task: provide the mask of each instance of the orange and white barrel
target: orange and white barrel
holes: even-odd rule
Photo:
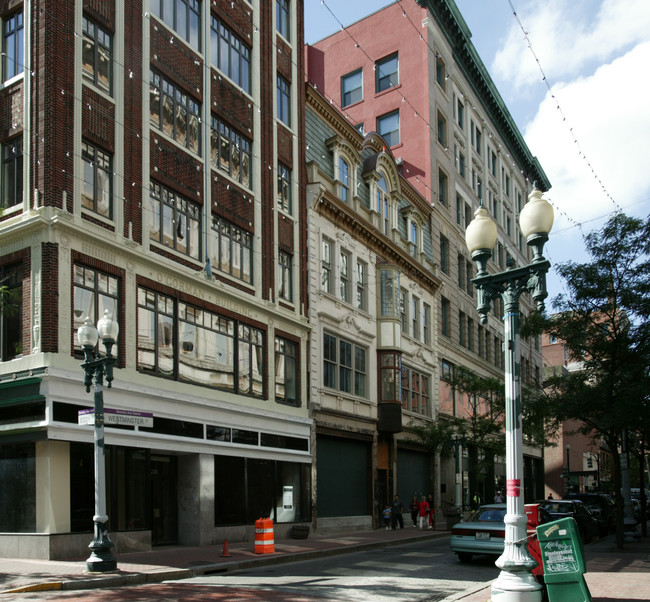
[[[255,523],[255,547],[254,551],[256,554],[273,553],[275,552],[274,542],[273,521],[269,518],[260,518]]]

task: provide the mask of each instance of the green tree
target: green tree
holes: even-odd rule
[[[538,332],[542,328],[564,341],[572,358],[581,362],[581,370],[565,374],[557,373],[548,378],[544,393],[537,398],[537,412],[546,412],[548,424],[556,427],[565,420],[574,419],[582,422],[581,432],[597,441],[603,441],[612,454],[614,463],[614,484],[617,501],[617,547],[623,548],[623,502],[621,492],[621,456],[619,452],[623,430],[637,432],[648,422],[640,419],[647,411],[650,321],[650,219],[642,220],[617,213],[599,230],[585,236],[586,249],[591,258],[589,263],[567,262],[557,265],[555,269],[564,280],[566,292],[553,299],[553,307],[560,312],[547,319],[530,320],[525,327],[528,332]]]

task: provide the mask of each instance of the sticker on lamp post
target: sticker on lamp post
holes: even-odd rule
[[[126,410],[108,409],[104,409],[104,423],[108,425],[133,426],[144,427],[153,427],[153,413],[149,413]],[[95,425],[95,414],[94,409],[87,409],[78,411],[78,425]]]
[[[510,497],[520,497],[520,493],[521,479],[508,479],[506,482],[506,495]]]

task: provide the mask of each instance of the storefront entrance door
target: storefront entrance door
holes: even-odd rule
[[[151,494],[152,516],[152,545],[163,545],[174,544],[178,542],[178,519],[177,496],[177,466],[176,457],[151,454]]]

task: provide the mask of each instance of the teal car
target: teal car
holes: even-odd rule
[[[499,555],[504,551],[505,529],[504,518],[506,514],[506,503],[482,505],[474,512],[468,521],[455,524],[452,528],[450,543],[451,550],[456,553],[461,562],[469,562],[474,555],[484,554],[493,555]]]

